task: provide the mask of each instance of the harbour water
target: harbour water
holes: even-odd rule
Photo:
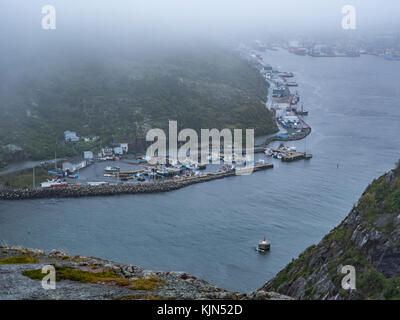
[[[288,143],[313,154],[313,160],[288,163],[272,160],[276,168],[271,170],[195,185],[179,190],[162,194],[132,195],[94,198],[0,202],[0,243],[46,249],[63,249],[69,253],[100,257],[141,266],[147,269],[185,271],[224,288],[246,292],[256,289],[273,276],[308,246],[317,242],[346,216],[369,182],[394,166],[400,155],[400,91],[398,87],[400,63],[373,56],[362,56],[358,58],[316,58],[294,55],[281,50],[264,52],[264,60],[268,63],[295,74],[301,99],[310,115],[305,118],[313,130],[307,140]],[[271,251],[261,256],[253,249],[265,236],[271,243]]]

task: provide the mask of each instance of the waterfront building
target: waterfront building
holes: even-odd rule
[[[87,166],[87,160],[85,159],[74,159],[67,161],[63,162],[62,167],[63,170],[66,171],[75,172]]]
[[[91,151],[84,151],[83,154],[84,159],[93,159],[93,152]]]

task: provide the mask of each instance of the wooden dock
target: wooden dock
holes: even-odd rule
[[[304,152],[305,153],[295,152],[289,152],[291,153],[282,156],[281,161],[284,162],[290,162],[298,160],[305,159],[307,160],[312,158],[312,154],[308,154]]]

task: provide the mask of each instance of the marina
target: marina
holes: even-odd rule
[[[316,59],[308,56],[298,56],[279,49],[261,54],[268,63],[293,72],[299,85],[297,89],[305,108],[311,112],[304,120],[312,126],[312,134],[304,140],[270,142],[266,148],[278,149],[281,143],[300,151],[313,152],[313,161],[300,160],[289,163],[270,157],[264,157],[265,148],[259,148],[260,153],[255,154],[256,161],[260,158],[274,165],[274,169],[264,170],[248,176],[237,176],[193,184],[177,191],[125,195],[65,198],[43,198],[34,200],[0,201],[0,232],[2,242],[47,250],[63,247],[68,253],[103,257],[107,259],[138,265],[150,270],[183,270],[221,287],[242,292],[248,292],[257,289],[309,246],[319,242],[324,235],[341,222],[372,179],[393,168],[394,161],[399,158],[400,137],[394,133],[398,132],[400,110],[394,102],[400,98],[396,80],[400,66],[375,56],[363,55],[359,58]],[[116,182],[115,178],[103,178],[104,168],[108,166],[119,166],[121,171],[145,169],[132,159],[99,162],[80,170],[78,182],[84,183],[98,181]],[[257,255],[254,249],[265,234],[271,243],[271,251]],[[217,172],[220,166],[210,164],[204,172]],[[158,244],[149,253],[148,243]],[[387,98],[387,92],[394,94],[394,98]],[[143,189],[145,183],[136,183]],[[267,138],[260,138],[260,145]],[[377,103],[381,107],[377,115]],[[93,191],[104,187],[92,187]],[[113,189],[103,186],[111,193]]]
[[[75,198],[84,197],[117,195],[126,194],[133,194],[154,193],[165,192],[179,189],[193,184],[202,183],[225,178],[249,174],[264,170],[271,169],[275,166],[270,163],[261,163],[253,165],[239,168],[226,168],[222,171],[171,180],[166,180],[161,182],[149,183],[121,184],[116,185],[103,182],[90,182],[87,186],[77,185],[68,185],[64,184],[56,187],[31,189],[18,189],[14,190],[0,191],[0,200],[19,200],[49,198]]]
[[[241,53],[244,58],[251,61],[265,80],[265,84],[269,87],[269,93],[266,99],[266,106],[273,115],[279,127],[279,132],[266,138],[261,143],[254,145],[254,154],[260,153],[267,155],[256,160],[248,159],[246,149],[238,150],[233,150],[231,155],[224,154],[222,144],[220,153],[208,156],[209,163],[204,163],[188,158],[180,162],[167,160],[166,163],[157,158],[149,159],[144,156],[133,156],[128,154],[129,143],[115,143],[111,146],[103,147],[97,156],[91,151],[85,151],[83,159],[77,158],[64,160],[59,163],[54,159],[54,168],[48,171],[50,179],[40,184],[39,189],[70,189],[81,190],[80,196],[88,194],[83,188],[105,187],[114,188],[123,185],[128,185],[129,192],[136,193],[131,185],[138,184],[155,184],[168,181],[179,182],[186,179],[199,179],[204,181],[204,177],[214,177],[233,172],[242,176],[253,172],[253,166],[258,171],[264,168],[270,168],[265,163],[267,157],[269,145],[275,142],[287,142],[305,139],[311,132],[311,127],[304,121],[303,116],[308,116],[309,111],[304,109],[303,101],[298,108],[298,103],[301,98],[298,91],[292,92],[289,87],[298,87],[294,72],[280,71],[264,61],[263,55],[246,50]],[[313,156],[305,151],[282,151],[273,152],[272,156],[284,162],[291,162],[304,159],[309,160]],[[53,193],[47,191],[40,193],[35,185],[35,174],[33,169],[33,184],[35,191],[33,197],[38,197],[42,194],[46,197]],[[79,139],[74,131],[65,131],[67,141],[78,141]],[[23,197],[15,193],[15,196],[3,195],[2,199],[31,197],[25,192]],[[106,194],[118,194],[119,192],[107,192]],[[60,193],[63,196],[71,193]],[[126,192],[122,187],[121,192]]]

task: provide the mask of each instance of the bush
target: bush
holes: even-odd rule
[[[12,257],[6,258],[4,258],[0,259],[0,264],[26,264],[37,263],[38,261],[38,259],[34,257],[27,255],[21,255]]]

